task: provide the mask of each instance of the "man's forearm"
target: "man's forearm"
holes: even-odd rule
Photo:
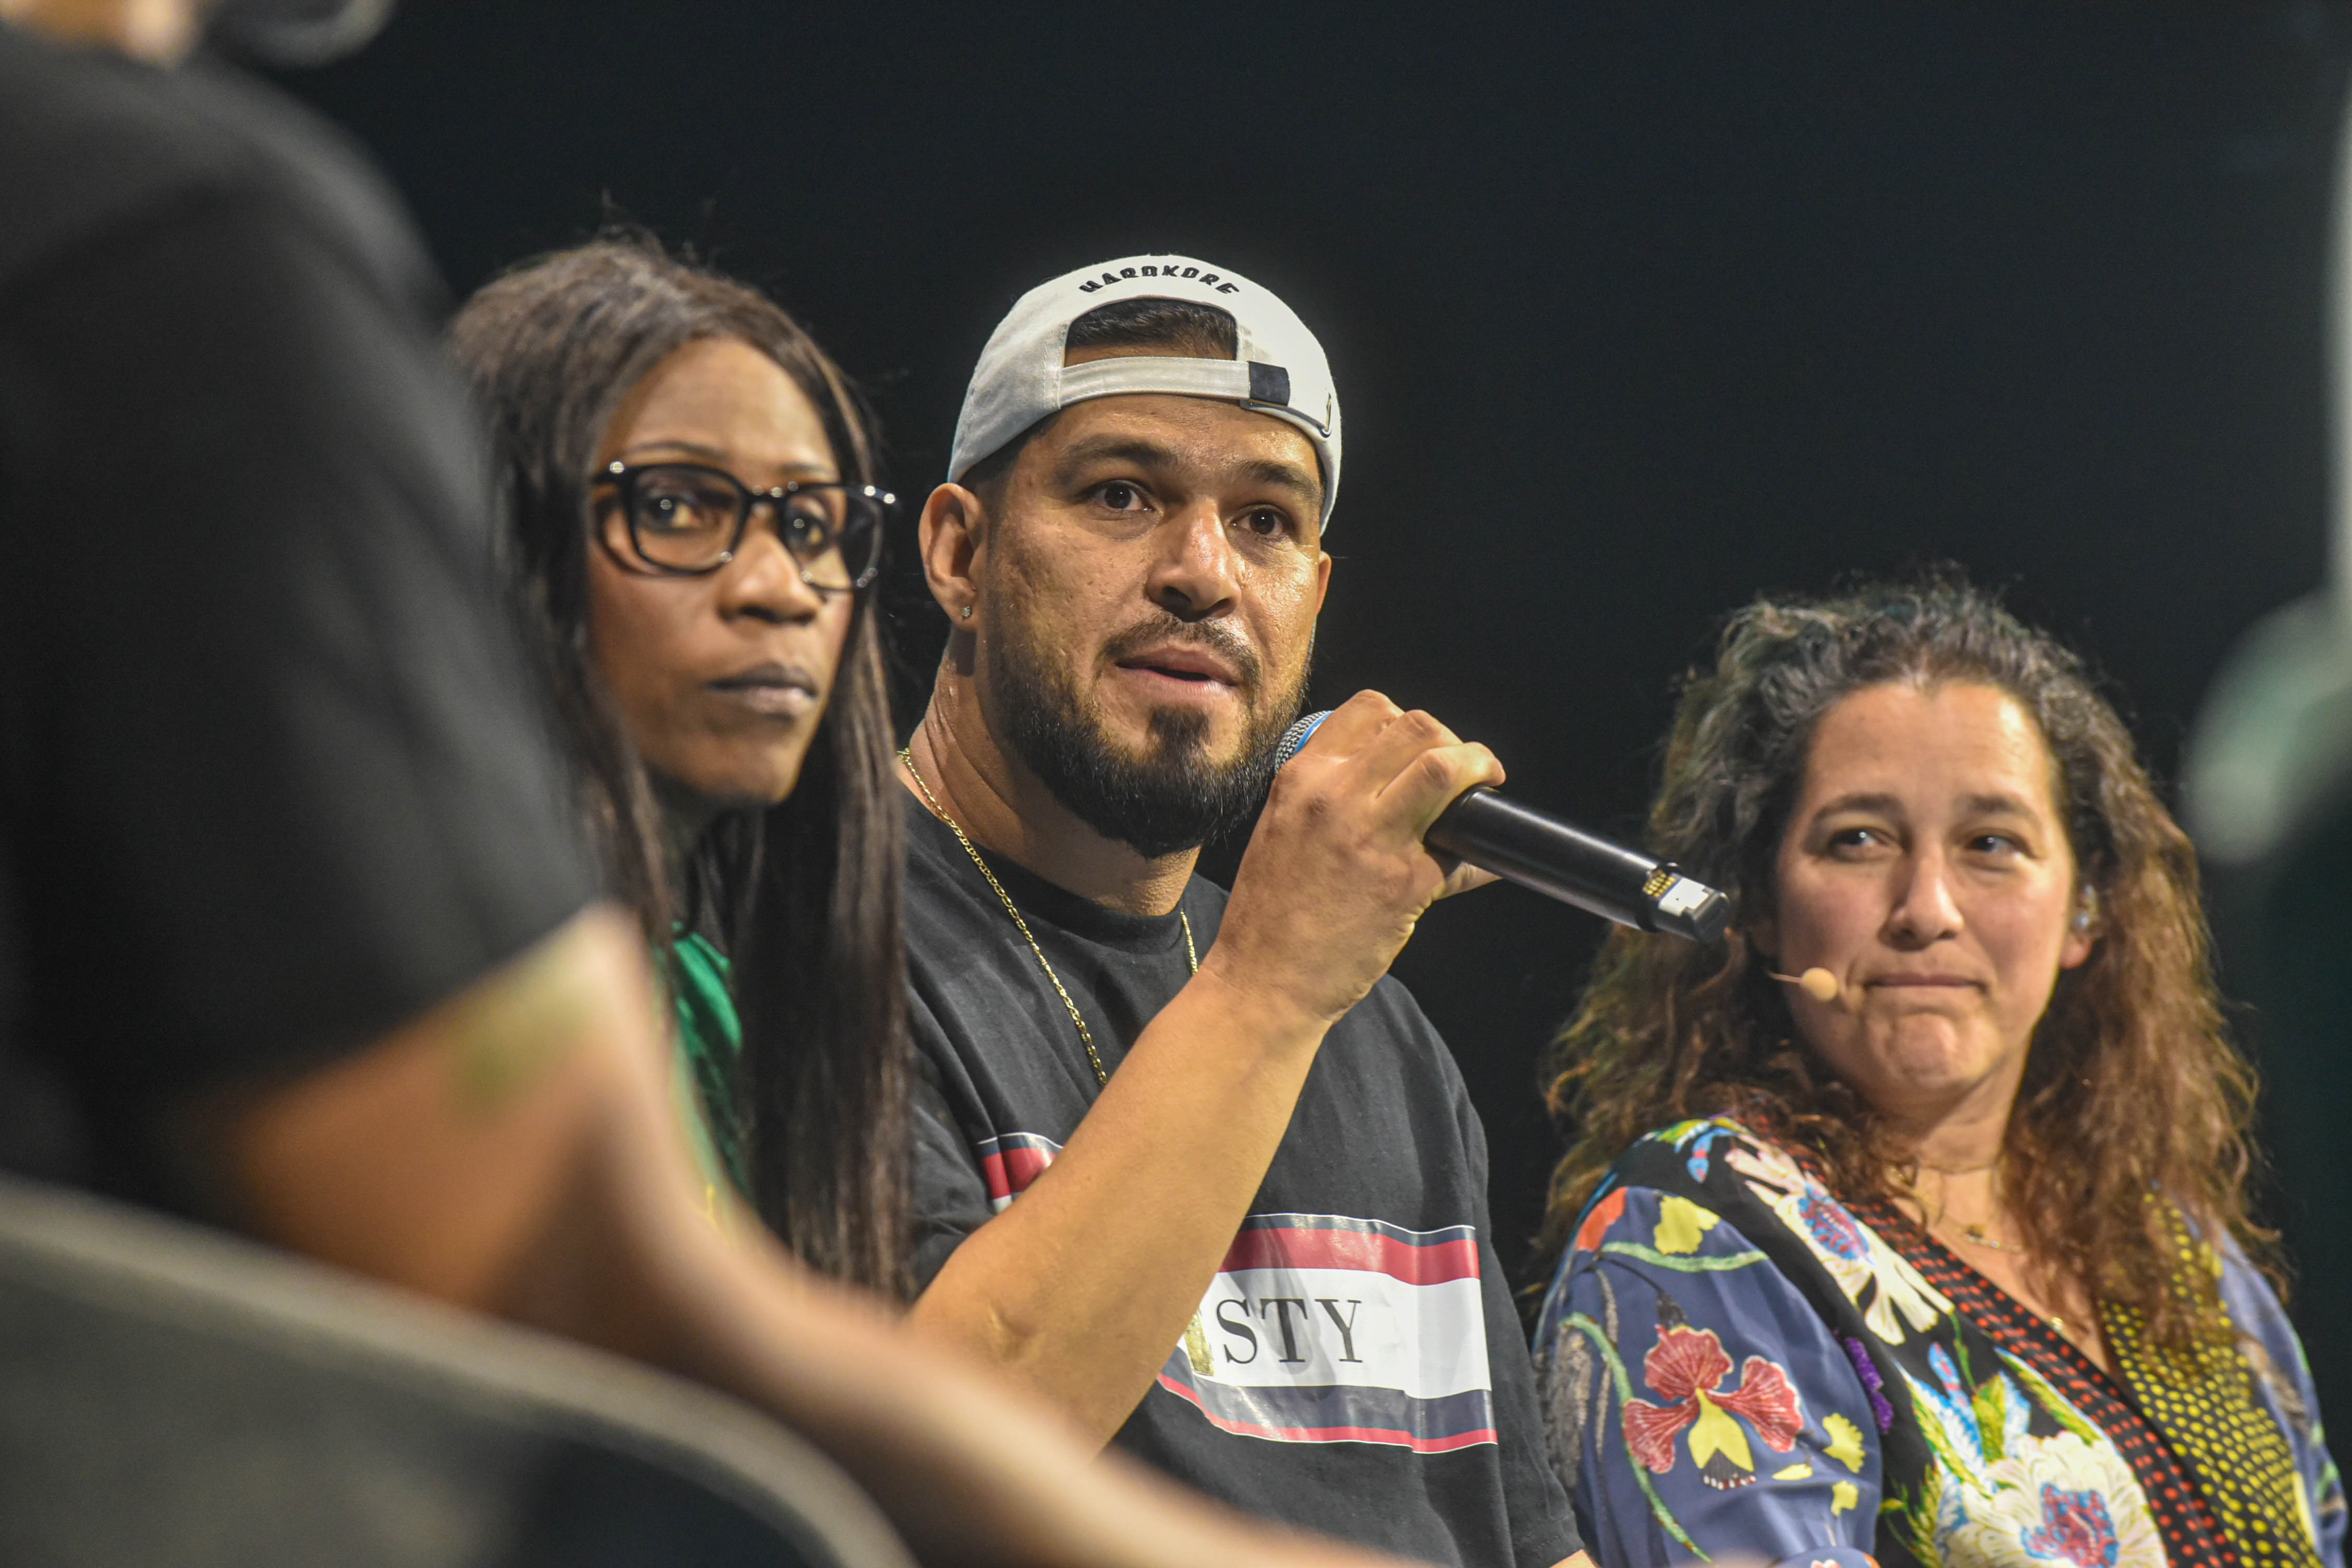
[[[671,1098],[641,948],[630,924],[605,912],[585,918],[467,994],[350,1058],[253,1100],[231,1117],[224,1154],[255,1227],[286,1245],[381,1279],[658,1364],[753,1403],[807,1436],[870,1490],[927,1563],[1181,1568],[1206,1562],[1297,1568],[1379,1568],[1370,1556],[1252,1524],[1107,1459],[1060,1420],[913,1334],[878,1302],[813,1276],[740,1209],[726,1232],[711,1223]]]
[[[965,1367],[952,1351],[929,1345],[862,1300],[808,1277],[761,1238],[749,1247],[704,1248],[692,1237],[656,1293],[694,1314],[693,1332],[678,1342],[675,1369],[761,1405],[814,1439],[874,1496],[926,1563],[1021,1564],[1024,1568],[1190,1568],[1202,1563],[1309,1568],[1377,1568],[1390,1560],[1244,1521],[1113,1456],[1099,1455],[1062,1420]]]
[[[1141,1400],[1207,1290],[1282,1140],[1327,1025],[1229,983],[1213,959],[1149,1026],[1055,1161],[1010,1206],[960,1246],[911,1311],[915,1327],[977,1353],[1069,1415],[1096,1442],[1106,1442]]]

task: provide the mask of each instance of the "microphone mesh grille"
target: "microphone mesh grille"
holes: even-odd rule
[[[1321,710],[1301,717],[1285,731],[1276,747],[1275,763],[1277,770],[1288,763],[1330,714],[1329,710]]]

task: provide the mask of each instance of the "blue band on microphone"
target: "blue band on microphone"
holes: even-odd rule
[[[1288,763],[1331,714],[1331,710],[1322,710],[1301,717],[1286,730],[1276,745],[1276,766],[1277,770]]]

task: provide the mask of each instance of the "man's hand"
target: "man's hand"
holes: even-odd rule
[[[1433,900],[1495,879],[1491,875],[1425,848],[1422,836],[1453,801],[1473,787],[1500,784],[1505,771],[1485,745],[1465,742],[1424,711],[1405,712],[1380,693],[1366,690],[1336,710],[1278,775],[1238,872],[1218,938],[1202,971],[1246,994],[1286,999],[1303,1016],[1327,1026],[1360,1001],[1385,972]]]

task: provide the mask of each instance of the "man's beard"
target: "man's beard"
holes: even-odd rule
[[[1260,710],[1264,668],[1252,648],[1216,622],[1186,622],[1163,613],[1123,632],[1104,650],[1103,662],[1113,665],[1127,652],[1179,641],[1208,647],[1230,661],[1240,679],[1236,690],[1253,715],[1234,760],[1220,765],[1206,755],[1210,715],[1194,709],[1160,708],[1150,712],[1144,754],[1132,756],[1116,749],[1070,676],[1053,665],[1022,633],[1008,637],[1004,621],[988,643],[987,675],[1007,746],[1063,805],[1097,832],[1153,859],[1198,847],[1246,823],[1266,797],[1280,736],[1297,714],[1307,685],[1304,668],[1292,690]]]

